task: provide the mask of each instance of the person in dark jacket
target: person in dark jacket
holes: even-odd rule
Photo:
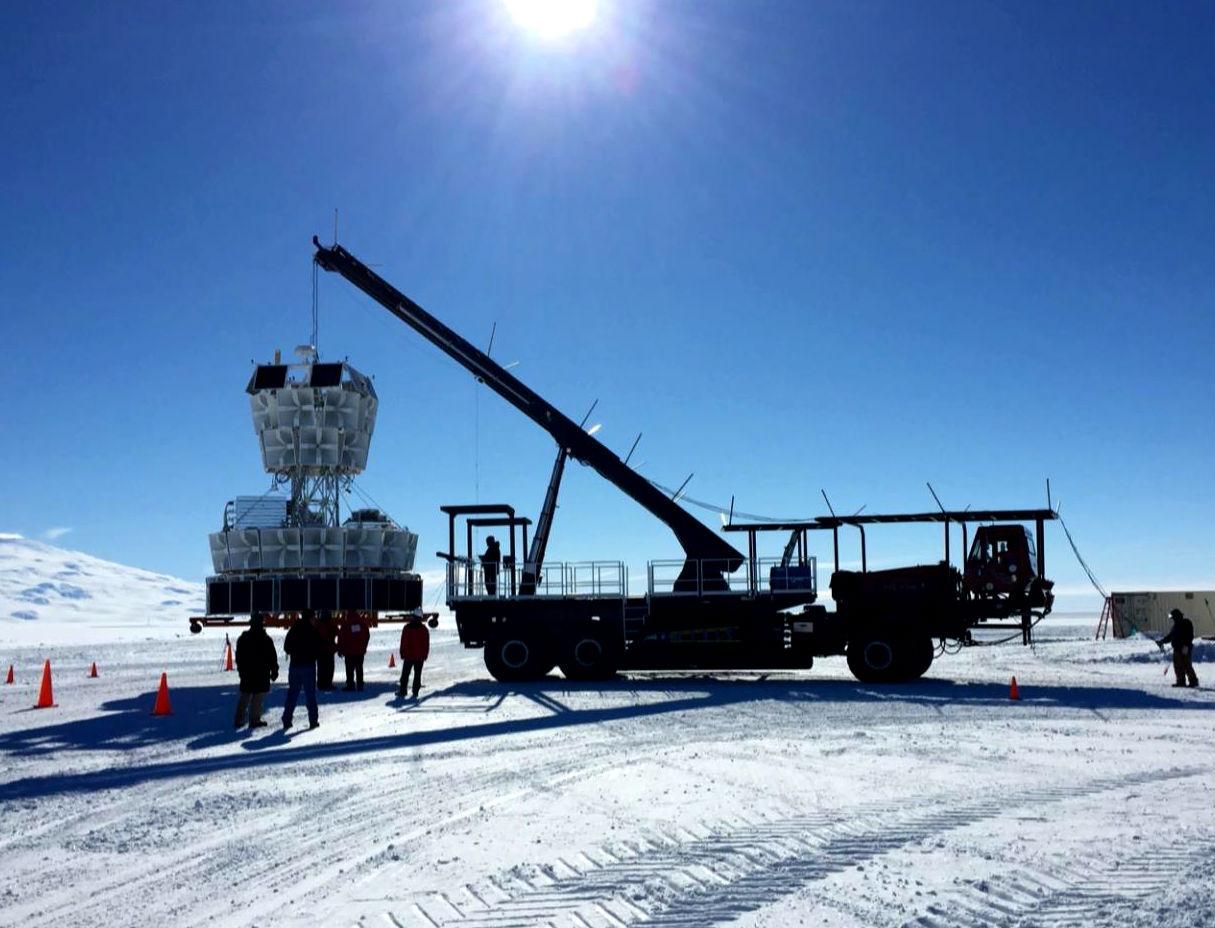
[[[414,613],[402,630],[399,653],[402,660],[402,671],[397,696],[401,698],[405,695],[411,669],[413,672],[412,698],[417,699],[420,690],[422,668],[429,655],[429,632],[422,620],[422,616]]]
[[[317,689],[324,690],[330,690],[334,689],[333,681],[335,669],[335,655],[337,650],[336,639],[338,630],[329,612],[320,613],[320,619],[317,628],[323,646],[318,654],[317,661]]]
[[[235,653],[235,661],[240,680],[240,693],[235,715],[234,726],[237,730],[244,725],[247,717],[249,729],[264,727],[266,723],[262,719],[263,701],[271,686],[271,682],[278,678],[278,665],[276,649],[272,640],[264,628],[264,620],[261,613],[253,613],[250,617],[250,627],[238,637]]]
[[[345,691],[364,690],[364,659],[370,639],[370,628],[366,618],[353,611],[347,611],[338,634],[338,653],[344,658],[346,678]]]
[[[1173,609],[1170,613],[1172,624],[1170,632],[1156,643],[1163,650],[1163,645],[1171,643],[1173,652],[1173,663],[1176,679],[1173,687],[1198,687],[1198,680],[1192,662],[1194,631],[1193,624],[1180,609]]]
[[[292,727],[294,711],[300,691],[304,690],[310,728],[316,728],[319,724],[316,690],[317,660],[325,646],[318,628],[319,618],[309,609],[291,626],[284,640],[284,651],[289,657],[288,691],[282,721],[284,731]]]
[[[500,545],[492,535],[487,537],[487,548],[480,558],[483,571],[485,591],[488,596],[496,596],[497,579],[502,559]]]

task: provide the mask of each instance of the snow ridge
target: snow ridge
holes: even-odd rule
[[[0,627],[8,638],[26,626],[35,626],[38,637],[55,637],[55,632],[72,634],[83,625],[100,628],[134,628],[163,627],[178,623],[184,628],[186,616],[203,608],[203,585],[161,574],[108,561],[82,552],[68,550],[13,533],[0,533]]]

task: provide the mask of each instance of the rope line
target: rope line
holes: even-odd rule
[[[773,517],[733,510],[733,515],[752,521],[776,523],[803,521],[812,521],[811,519],[800,517]],[[694,506],[719,514],[730,514],[730,507],[698,500],[686,495],[679,495],[679,502],[686,502]],[[651,485],[672,497],[676,496],[676,491],[650,478],[646,478]]]
[[[1078,562],[1086,574],[1091,583],[1104,600],[1109,596],[1098,581],[1080,553],[1061,515],[1059,515],[1058,520]]]

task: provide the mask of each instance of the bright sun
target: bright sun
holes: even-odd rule
[[[543,38],[556,39],[589,26],[595,18],[597,0],[503,0],[512,17],[519,26]]]

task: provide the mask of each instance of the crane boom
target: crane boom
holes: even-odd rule
[[[561,449],[594,470],[670,528],[689,561],[711,562],[711,573],[731,572],[743,564],[743,555],[621,460],[618,456],[488,356],[399,291],[339,245],[323,246],[315,236],[315,261],[324,271],[335,271],[484,382],[487,386],[550,434]]]

